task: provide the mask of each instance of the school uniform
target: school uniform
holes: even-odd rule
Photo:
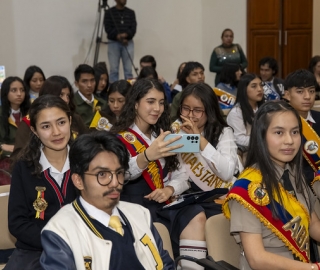
[[[76,197],[76,190],[72,182],[70,175],[69,159],[67,158],[61,172],[54,168],[49,162],[41,149],[40,163],[42,167],[42,171],[40,176],[33,175],[34,167],[29,165],[25,160],[20,160],[15,164],[13,172],[9,198],[8,215],[8,221],[10,233],[17,239],[16,248],[5,268],[6,270],[15,269],[21,269],[28,270],[41,269],[39,260],[42,250],[40,235],[43,228],[47,223],[58,211],[63,206],[73,201]],[[40,197],[48,203],[44,210],[39,210],[38,199],[41,201]]]

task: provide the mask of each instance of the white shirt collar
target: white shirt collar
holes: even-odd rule
[[[154,134],[151,135],[151,139],[149,138],[140,130],[138,126],[135,123],[131,125],[130,128],[139,134],[149,145],[150,146],[151,144],[156,138]]]
[[[78,89],[78,92],[81,98],[86,102],[92,103],[94,100],[94,96],[92,93],[91,100],[88,100]]]
[[[313,118],[310,111],[309,110],[306,120],[312,123],[316,123],[316,122]]]
[[[16,113],[20,113],[20,108],[17,110],[15,110],[11,108],[11,114]]]
[[[83,207],[88,214],[91,218],[95,219],[105,226],[108,227],[110,219],[110,215],[103,211],[97,208],[86,201],[80,195],[80,202]],[[124,220],[122,218],[117,207],[114,207],[112,211],[112,216],[118,216],[123,224],[125,224]]]
[[[39,162],[42,167],[42,172],[50,168],[50,172],[63,174],[64,173],[70,169],[69,157],[68,154],[63,167],[62,171],[57,170],[56,168],[51,165],[44,153],[42,148],[41,146],[40,152],[41,150],[41,154]],[[69,145],[67,145],[68,151],[69,154]]]

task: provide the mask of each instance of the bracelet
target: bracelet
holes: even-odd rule
[[[318,262],[315,262],[316,266],[317,264],[318,270],[320,270],[320,266]]]
[[[146,149],[144,152],[144,155],[146,159],[149,163],[151,162],[148,158],[146,154]]]

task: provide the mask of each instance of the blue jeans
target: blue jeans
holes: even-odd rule
[[[134,50],[134,44],[132,40],[129,41],[127,46],[126,47],[119,42],[111,40],[109,40],[108,47],[108,55],[110,70],[109,76],[110,78],[109,80],[111,83],[119,80],[119,67],[120,59],[121,57],[122,61],[124,72],[125,79],[128,79],[133,78],[132,71],[132,64],[129,57],[128,52],[133,62]]]

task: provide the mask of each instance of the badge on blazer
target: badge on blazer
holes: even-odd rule
[[[250,199],[258,205],[265,206],[269,204],[270,202],[270,200],[266,190],[262,185],[263,184],[259,183],[251,182],[248,187],[248,192]]]
[[[304,145],[304,148],[307,153],[310,154],[316,154],[319,148],[318,144],[314,141],[310,140],[311,141],[307,141]]]
[[[84,257],[84,262],[85,270],[91,270],[92,268],[92,257],[88,256],[84,256],[83,259]]]
[[[36,218],[44,219],[44,212],[46,209],[48,205],[44,197],[45,194],[44,193],[46,189],[46,187],[36,186],[37,193],[37,197],[35,201],[33,202],[33,206],[36,211]]]
[[[101,111],[101,106],[97,106],[93,109],[96,111]]]
[[[107,118],[103,117],[101,117],[98,122],[97,125],[97,129],[100,130],[105,130],[108,125],[109,122]]]

